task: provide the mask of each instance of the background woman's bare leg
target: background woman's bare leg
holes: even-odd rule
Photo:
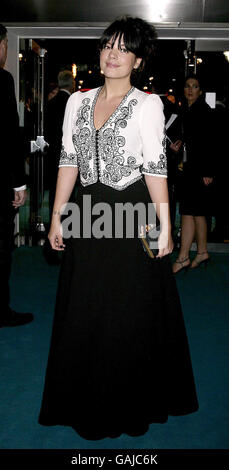
[[[196,231],[195,229],[195,231],[197,246],[197,254],[193,261],[192,262],[191,267],[196,267],[200,264],[199,263],[209,258],[209,255],[207,251],[207,222],[205,217],[203,216],[195,216],[194,218]]]
[[[184,267],[188,266],[190,264],[189,255],[190,248],[194,238],[195,232],[195,227],[196,229],[194,218],[193,216],[186,215],[182,215],[181,239],[181,246],[177,261],[173,264],[173,272],[175,273],[179,271]]]

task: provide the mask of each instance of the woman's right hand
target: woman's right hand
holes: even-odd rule
[[[52,249],[59,251],[63,251],[65,247],[64,242],[63,244],[62,229],[61,223],[58,217],[58,220],[52,221],[51,227],[48,236],[48,238],[51,245]]]

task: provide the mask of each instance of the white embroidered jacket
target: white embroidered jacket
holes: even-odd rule
[[[165,139],[163,105],[159,97],[154,94],[149,95],[133,87],[125,96],[115,111],[98,131],[94,125],[94,109],[101,87],[85,92],[76,92],[72,94],[67,103],[63,126],[62,148],[59,166],[75,166],[79,168],[81,182],[84,187],[99,181],[118,190],[122,190],[142,177],[142,173],[163,177],[167,177],[167,170],[165,148]]]

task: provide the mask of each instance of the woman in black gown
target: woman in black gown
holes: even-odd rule
[[[180,200],[180,212],[182,216],[181,239],[181,247],[178,257],[173,266],[173,271],[175,274],[184,268],[196,268],[203,263],[207,263],[210,258],[207,249],[207,225],[206,216],[214,214],[212,185],[214,145],[214,139],[213,118],[210,107],[205,101],[202,94],[202,90],[199,78],[194,73],[186,78],[184,89],[184,94],[186,102],[183,108],[183,136],[186,152],[185,160],[183,163],[183,169]],[[195,236],[197,244],[197,253],[195,258],[190,263],[189,252]]]
[[[42,404],[39,419],[40,425],[71,425],[82,437],[93,440],[108,437],[116,437],[123,433],[134,436],[145,434],[151,422],[165,423],[170,415],[181,415],[197,411],[198,405],[186,333],[178,294],[170,263],[172,247],[168,209],[164,128],[164,117],[160,98],[155,95],[147,95],[131,85],[131,77],[135,69],[143,69],[146,58],[152,53],[155,36],[154,29],[141,19],[124,17],[111,24],[105,31],[100,41],[100,63],[105,79],[104,86],[85,93],[77,92],[70,97],[66,109],[63,130],[63,142],[52,221],[49,239],[54,250],[64,250],[60,274],[52,336]],[[156,259],[151,259],[143,249],[139,236],[139,221],[128,211],[122,227],[115,214],[121,204],[141,205],[141,213],[153,200],[156,205],[156,210],[160,220],[159,251]],[[79,171],[81,183],[77,196],[77,211],[72,210],[78,222],[72,219],[72,236],[63,243],[60,214],[62,206],[68,201]],[[134,222],[132,237],[127,233]]]

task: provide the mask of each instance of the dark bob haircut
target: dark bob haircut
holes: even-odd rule
[[[140,18],[135,18],[128,16],[125,16],[118,18],[110,25],[105,30],[102,35],[100,39],[99,45],[99,49],[102,50],[108,42],[112,39],[112,48],[117,38],[119,39],[119,48],[121,48],[121,42],[123,39],[126,49],[131,52],[134,53],[137,58],[142,58],[141,66],[139,68],[140,72],[144,68],[146,61],[153,55],[155,50],[156,32],[153,26],[152,26],[145,21]]]

